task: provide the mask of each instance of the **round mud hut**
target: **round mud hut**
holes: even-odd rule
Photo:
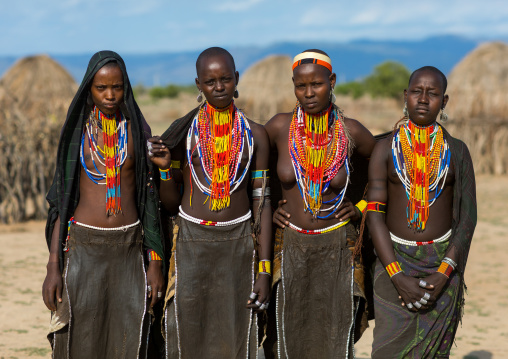
[[[291,59],[286,56],[268,56],[268,57],[254,64],[241,75],[238,87],[239,94],[239,98],[235,101],[238,107],[243,109],[248,118],[259,123],[264,124],[272,117],[278,113],[283,112],[291,112],[295,106],[296,100],[292,79]]]
[[[508,174],[508,60],[508,44],[496,42],[482,44],[465,57],[452,71],[448,78],[448,92],[450,99],[445,111],[449,114],[450,121],[444,125],[453,136],[460,138],[467,144],[472,156],[476,173],[501,174]]]
[[[69,105],[77,89],[76,83],[66,70],[48,56],[40,55],[21,59],[10,68],[0,80],[0,223],[12,223],[30,219],[41,219],[47,216],[47,208],[45,197],[53,178],[57,147],[61,129]]]

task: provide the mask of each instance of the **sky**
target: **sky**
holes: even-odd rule
[[[321,42],[346,42],[357,39],[405,40],[426,38],[437,35],[452,34],[480,40],[508,40],[508,7],[505,0],[447,0],[443,1],[347,0],[194,0],[0,0],[0,56],[19,56],[39,53],[60,54],[73,54],[92,53],[99,50],[110,49],[122,53],[176,52],[202,49],[212,46],[228,47],[246,45],[265,46],[275,42],[313,40]]]

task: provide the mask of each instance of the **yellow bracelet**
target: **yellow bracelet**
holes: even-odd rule
[[[386,270],[390,277],[390,278],[399,273],[403,271],[402,270],[399,263],[396,261],[393,262],[386,266]]]
[[[363,200],[359,201],[355,206],[356,207],[359,209],[362,214],[362,216],[365,212],[367,205],[367,201]]]
[[[260,260],[259,263],[259,271],[258,271],[261,275],[261,273],[271,275],[271,261],[269,260]]]

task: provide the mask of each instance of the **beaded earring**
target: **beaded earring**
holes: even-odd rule
[[[442,122],[446,122],[448,119],[448,115],[444,112],[444,108],[441,109],[440,119]]]
[[[200,90],[198,95],[196,99],[197,99],[197,102],[201,103],[203,100],[203,94],[201,90]]]
[[[239,93],[236,86],[235,87],[234,98],[238,98],[239,97]]]
[[[409,117],[409,115],[407,107],[407,103],[406,101],[403,109],[403,113],[404,117]]]

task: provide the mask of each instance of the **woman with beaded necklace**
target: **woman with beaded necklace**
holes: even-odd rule
[[[46,237],[50,252],[46,278],[43,285],[43,300],[52,313],[49,338],[53,348],[53,358],[146,358],[150,318],[149,311],[163,296],[163,251],[158,210],[158,196],[152,181],[151,162],[147,160],[146,139],[150,137],[150,129],[135,101],[123,59],[113,51],[100,51],[92,56],[82,82],[69,108],[66,121],[62,129],[58,151],[54,181],[47,196],[49,204]]]
[[[148,146],[153,163],[159,167],[161,182],[160,188],[161,200],[167,210],[178,215],[175,225],[165,312],[166,354],[168,358],[257,358],[257,328],[255,312],[263,312],[268,306],[271,269],[271,212],[269,204],[267,181],[268,156],[269,152],[266,132],[262,126],[251,121],[235,105],[233,99],[239,96],[236,87],[239,77],[232,55],[222,48],[212,47],[202,52],[196,62],[198,97],[199,106],[181,119],[176,120],[162,136],[150,139]],[[178,190],[183,186],[183,194]],[[254,223],[251,229],[251,216]]]
[[[367,222],[378,255],[374,277],[374,301],[376,316],[372,358],[448,358],[462,311],[464,287],[463,275],[477,217],[474,170],[467,146],[461,141],[452,137],[436,120],[441,111],[441,120],[447,119],[444,110],[448,100],[446,93],[447,81],[443,73],[434,67],[426,66],[413,72],[404,95],[406,103],[402,125],[390,137],[378,142],[373,152],[369,167],[368,213]]]
[[[354,341],[354,319],[363,291],[357,279],[353,263],[353,255],[357,234],[351,221],[360,219],[363,206],[359,204],[359,211],[346,196],[351,170],[350,162],[353,152],[368,159],[375,144],[375,140],[371,133],[356,120],[345,117],[340,109],[332,101],[336,77],[332,70],[331,59],[321,50],[308,50],[293,58],[293,76],[294,90],[298,101],[293,112],[277,114],[265,125],[272,150],[277,152],[276,173],[282,187],[282,201],[274,216],[274,223],[280,227],[276,235],[274,267],[274,282],[279,281],[276,296],[277,341],[276,348],[279,358],[319,358],[352,357]]]

